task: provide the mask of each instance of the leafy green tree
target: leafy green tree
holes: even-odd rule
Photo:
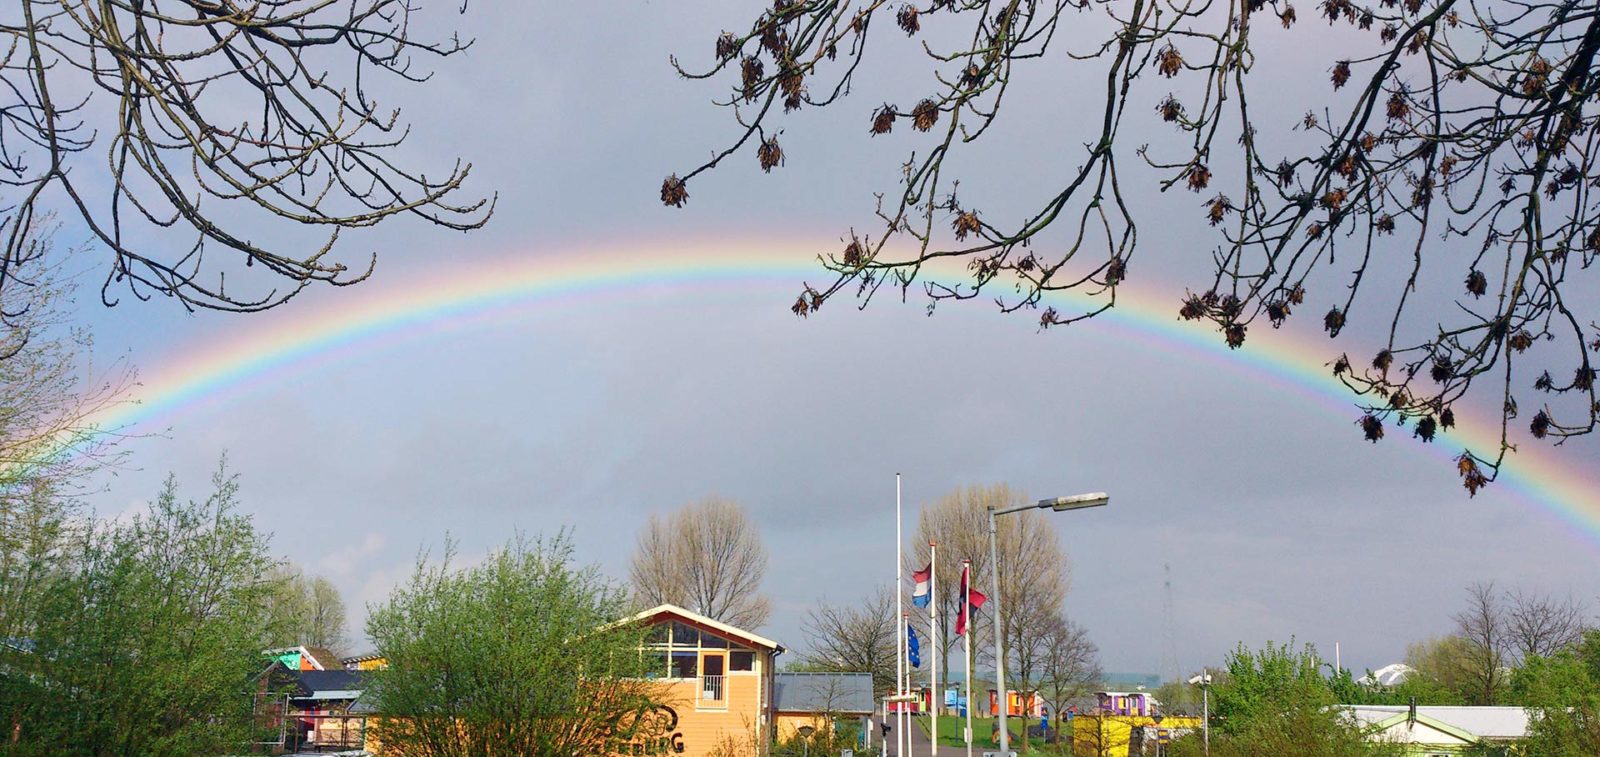
[[[1433,692],[1437,698],[1433,704],[1469,704],[1476,689],[1463,672],[1470,667],[1472,656],[1470,644],[1458,636],[1450,635],[1410,644],[1404,661],[1417,672],[1408,677],[1406,683],[1423,690]]]
[[[1328,680],[1336,699],[1341,704],[1392,705],[1408,704],[1414,700],[1418,705],[1459,705],[1464,703],[1459,693],[1420,675],[1414,673],[1395,685],[1389,686],[1354,679],[1349,669],[1341,669]]]
[[[1524,753],[1530,757],[1576,757],[1600,754],[1600,631],[1586,631],[1577,647],[1560,651],[1548,657],[1531,656],[1513,673],[1510,686],[1512,699],[1529,708],[1532,716]]]
[[[633,753],[660,747],[667,719],[663,687],[647,679],[647,663],[639,653],[645,629],[616,623],[627,609],[627,592],[604,578],[592,567],[574,567],[568,537],[561,535],[548,541],[516,538],[474,567],[453,567],[453,546],[437,562],[421,556],[410,579],[368,615],[367,633],[389,665],[373,672],[368,695],[381,716],[368,727],[387,751],[424,757]]]
[[[1349,757],[1398,754],[1396,745],[1369,742],[1356,723],[1336,707],[1335,687],[1321,674],[1322,662],[1311,645],[1296,648],[1293,643],[1278,645],[1270,643],[1254,652],[1241,645],[1227,658],[1227,678],[1218,677],[1212,693],[1212,754],[1221,757],[1276,754],[1293,754],[1314,757]],[[1173,747],[1175,757],[1201,754],[1201,742],[1197,736],[1180,739]]]
[[[1,674],[27,684],[0,694],[18,697],[1,705],[18,716],[11,743],[0,747],[9,754],[158,755],[231,753],[239,750],[251,737],[253,690],[264,667],[257,644],[257,627],[263,616],[266,587],[261,578],[272,566],[266,539],[237,508],[238,485],[223,461],[213,480],[214,490],[204,502],[180,502],[175,481],[171,477],[147,511],[123,522],[103,522],[88,529],[72,544],[65,565],[43,583],[39,616],[26,647]]]

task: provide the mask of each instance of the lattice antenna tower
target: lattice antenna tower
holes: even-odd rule
[[[1163,644],[1160,673],[1164,682],[1181,680],[1182,673],[1177,659],[1175,631],[1176,624],[1170,563],[1164,563],[1163,568],[1164,577],[1163,584]]]

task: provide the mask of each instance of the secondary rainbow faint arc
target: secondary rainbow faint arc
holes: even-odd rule
[[[771,280],[799,287],[802,280],[829,280],[815,261],[816,248],[788,242],[634,243],[621,247],[576,246],[566,250],[529,251],[510,260],[492,255],[475,264],[452,263],[457,267],[445,277],[413,279],[384,289],[388,282],[374,281],[340,293],[329,306],[302,307],[285,321],[226,332],[227,342],[206,344],[184,351],[139,385],[134,402],[116,406],[90,421],[103,430],[150,422],[194,404],[321,360],[339,360],[341,349],[409,338],[417,327],[435,327],[511,309],[588,296],[661,286],[706,287],[720,284]],[[1119,288],[1117,306],[1096,320],[1142,341],[1178,348],[1214,363],[1247,367],[1252,373],[1354,418],[1350,395],[1329,373],[1326,363],[1339,348],[1325,339],[1294,338],[1268,329],[1254,329],[1244,349],[1229,352],[1218,335],[1205,326],[1182,322],[1176,316],[1176,291],[1164,291],[1158,298],[1129,284]],[[1541,454],[1514,453],[1497,481],[1580,530],[1592,545],[1600,545],[1600,498],[1582,474]],[[1426,448],[1445,460],[1463,446],[1485,453],[1498,448],[1498,429],[1472,428],[1466,422]],[[1060,298],[1069,307],[1074,297]],[[294,312],[298,302],[284,306]]]

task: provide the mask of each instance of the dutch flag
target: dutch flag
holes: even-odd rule
[[[920,609],[928,606],[931,600],[930,590],[931,570],[931,562],[930,565],[918,571],[914,571],[912,577],[915,585],[912,597],[912,604]]]

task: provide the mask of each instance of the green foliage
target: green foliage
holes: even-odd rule
[[[1269,722],[1284,713],[1310,709],[1321,709],[1335,703],[1333,691],[1320,674],[1321,660],[1310,645],[1295,650],[1292,644],[1275,645],[1270,643],[1255,653],[1241,644],[1227,657],[1228,680],[1213,687],[1211,704],[1215,731],[1227,734],[1255,728],[1260,723]]]
[[[572,566],[570,541],[563,535],[548,541],[515,539],[474,567],[452,568],[450,547],[437,563],[421,557],[410,579],[369,615],[366,631],[389,666],[373,672],[368,695],[382,716],[368,727],[388,751],[429,757],[616,753],[636,745],[657,746],[669,719],[664,708],[687,704],[663,701],[664,687],[646,679],[646,665],[639,652],[645,629],[614,624],[626,612],[626,594],[592,569]]]
[[[1408,705],[1414,700],[1419,705],[1459,705],[1464,703],[1459,692],[1445,687],[1433,679],[1417,674],[1412,674],[1396,685],[1388,686],[1357,681],[1347,668],[1339,671],[1329,679],[1329,684],[1338,703],[1360,705]]]
[[[1331,682],[1321,675],[1322,662],[1312,646],[1276,645],[1270,643],[1254,653],[1241,644],[1227,659],[1227,676],[1218,678],[1212,692],[1212,754],[1217,757],[1292,754],[1314,757],[1365,757],[1397,753],[1392,745],[1369,743],[1355,722],[1333,705],[1339,702],[1337,688],[1347,692],[1357,687],[1345,670]],[[1173,756],[1201,754],[1201,739],[1195,734],[1173,743]]]
[[[872,749],[868,750],[860,746],[860,722],[854,718],[841,718],[835,720],[832,731],[820,729],[807,736],[796,735],[789,739],[775,743],[770,752],[770,757],[804,757],[809,754],[818,757],[827,757],[838,754],[844,749],[851,749],[859,757],[875,757],[881,753],[879,741],[875,735]]]
[[[1600,631],[1588,630],[1576,649],[1562,650],[1549,657],[1530,657],[1513,674],[1511,682],[1512,699],[1531,710],[1530,734],[1524,746],[1527,757],[1590,757],[1600,753]]]
[[[250,741],[255,683],[265,667],[256,642],[267,589],[260,579],[271,567],[265,539],[237,509],[237,483],[223,465],[214,477],[214,491],[204,503],[180,502],[171,477],[148,511],[123,522],[102,523],[85,531],[68,549],[64,565],[45,580],[39,593],[40,611],[30,638],[31,651],[12,655],[0,675],[13,684],[0,691],[0,709],[14,716],[8,725],[19,726],[16,743],[0,744],[0,753],[24,755],[87,754],[171,755],[231,753]]]
[[[1469,704],[1482,704],[1478,690],[1466,672],[1473,668],[1474,654],[1471,643],[1458,635],[1448,635],[1419,642],[1408,646],[1405,662],[1417,671],[1405,681],[1419,694],[1419,703],[1464,705]]]

